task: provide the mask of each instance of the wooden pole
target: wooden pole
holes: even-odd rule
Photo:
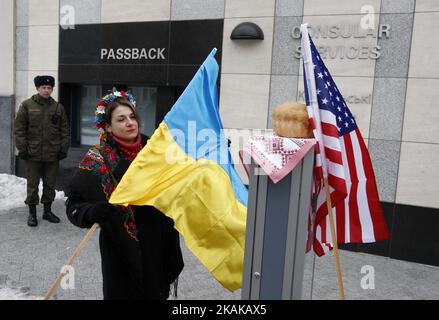
[[[92,236],[96,230],[99,226],[99,224],[95,223],[90,229],[81,241],[80,243],[68,261],[66,265],[67,266],[71,266]],[[62,279],[66,274],[65,272],[64,272],[59,275],[46,294],[44,298],[44,300],[49,300],[53,295],[57,289]]]
[[[341,300],[345,300],[345,295],[343,285],[342,273],[341,272],[339,254],[336,234],[332,210],[332,203],[330,195],[329,188],[328,180],[326,177],[324,180],[324,188],[326,193],[327,205],[330,223],[330,229],[333,246],[335,260],[336,264],[336,268],[338,280],[339,291]]]

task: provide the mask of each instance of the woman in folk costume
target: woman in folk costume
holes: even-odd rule
[[[161,300],[169,298],[171,286],[176,294],[178,276],[182,270],[183,264],[178,232],[173,228],[173,221],[152,206],[136,206],[122,207],[109,204],[108,199],[133,160],[147,142],[148,137],[141,134],[139,128],[140,122],[133,97],[129,92],[115,91],[102,99],[96,106],[96,126],[100,132],[100,145],[90,149],[82,160],[69,185],[67,193],[66,210],[69,220],[75,225],[82,228],[90,228],[94,223],[98,223],[101,229],[99,239],[102,263],[103,285],[104,299],[156,299]]]

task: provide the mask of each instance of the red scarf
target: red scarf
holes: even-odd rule
[[[137,140],[133,143],[127,143],[118,138],[110,132],[111,139],[113,139],[117,144],[122,156],[127,159],[131,161],[133,161],[137,154],[141,151],[143,147],[141,143],[141,135],[139,134],[136,139]]]

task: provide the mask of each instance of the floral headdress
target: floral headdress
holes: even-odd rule
[[[101,135],[105,133],[105,123],[104,118],[108,104],[118,98],[124,98],[128,100],[135,108],[136,103],[132,94],[128,91],[117,91],[114,87],[112,91],[106,95],[97,103],[95,113],[95,125],[97,129]]]

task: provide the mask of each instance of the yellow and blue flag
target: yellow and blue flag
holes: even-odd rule
[[[185,90],[156,130],[146,145],[130,166],[110,198],[110,203],[121,205],[150,205],[155,207],[173,220],[176,228],[183,237],[186,245],[216,279],[231,292],[241,288],[244,251],[246,214],[248,191],[236,171],[228,147],[228,141],[224,134],[218,107],[218,93],[216,84],[219,68],[214,56],[217,51],[214,47]]]

